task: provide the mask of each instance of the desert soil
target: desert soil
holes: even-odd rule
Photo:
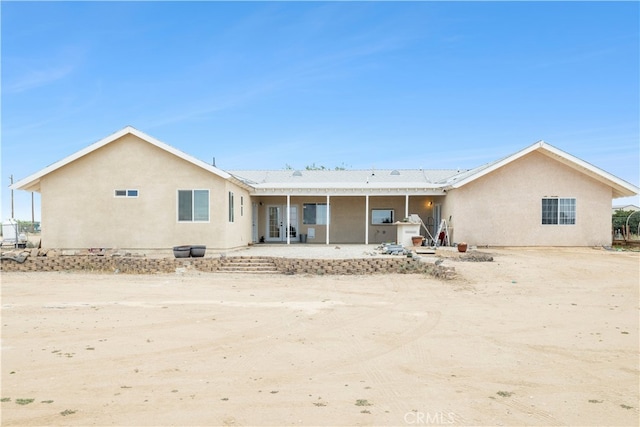
[[[639,425],[639,254],[582,248],[578,249],[514,249],[484,250],[494,255],[494,263],[446,261],[455,267],[460,278],[447,282],[421,275],[313,276],[206,274],[135,275],[67,273],[2,273],[2,425],[205,425]]]

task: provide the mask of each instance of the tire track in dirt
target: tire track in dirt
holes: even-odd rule
[[[109,363],[114,362],[121,366],[123,371],[133,371],[142,364],[149,365],[157,364],[156,374],[166,370],[164,364],[156,361],[161,360],[177,360],[193,358],[194,348],[202,354],[199,358],[203,360],[210,359],[212,355],[224,352],[225,346],[233,347],[240,343],[244,346],[248,347],[257,341],[264,339],[265,334],[278,332],[281,324],[274,324],[266,329],[263,321],[261,324],[237,331],[233,335],[217,336],[210,344],[202,345],[204,338],[200,337],[199,341],[186,344],[181,343],[170,347],[164,347],[160,350],[154,346],[152,342],[132,347],[130,343],[126,348],[128,353],[123,355],[119,350],[115,355],[112,348],[119,348],[118,337],[112,338],[114,331],[110,328],[102,329],[109,334],[101,334],[92,329],[81,330],[80,334],[109,336],[109,343],[95,343],[95,339],[87,338],[87,342],[95,347],[94,351],[86,352],[83,344],[75,343],[68,348],[62,348],[61,353],[68,352],[73,355],[71,359],[62,358],[52,365],[36,364],[35,368],[30,368],[30,376],[47,377],[55,373],[73,376],[73,372],[79,369],[87,369],[91,372],[95,372],[94,367],[102,362]],[[142,328],[148,332],[140,338],[142,343],[150,336],[155,336],[156,331],[163,331],[167,335],[174,335],[166,330],[180,331],[185,325],[193,322],[193,318],[183,321],[174,319],[161,322],[153,322],[122,327],[117,327],[117,331],[123,343],[131,340],[131,336],[136,333]],[[295,316],[295,312],[287,310],[282,318]],[[100,355],[101,347],[107,346],[105,355]],[[59,358],[59,351],[51,356]]]
[[[350,317],[340,316],[338,310],[332,309],[316,313],[313,321],[305,321],[304,311],[286,310],[281,317],[279,324],[275,324],[267,329],[262,325],[246,328],[207,346],[192,344],[165,348],[161,356],[154,351],[135,352],[140,358],[151,359],[155,357],[179,359],[192,357],[193,346],[197,345],[200,351],[206,353],[208,349],[215,354],[220,354],[219,350],[221,346],[228,345],[236,355],[267,344],[266,336],[272,334],[281,338],[287,338],[279,326],[294,326],[293,334],[307,337],[311,341],[320,339],[325,332],[339,330],[341,336],[339,340],[344,343],[342,351],[319,365],[287,368],[285,373],[278,371],[262,378],[263,382],[269,382],[282,384],[297,382],[304,376],[312,376],[357,364],[367,382],[384,396],[385,404],[389,409],[397,412],[406,411],[401,398],[396,391],[393,380],[387,376],[376,359],[404,347],[430,332],[438,324],[440,312],[426,312],[425,317],[414,327],[407,327],[400,333],[394,333],[392,340],[366,342],[366,332],[362,331],[359,324],[364,323],[369,324],[368,331],[375,331],[381,336],[395,328],[386,328],[388,322],[392,319],[400,317],[402,321],[396,327],[410,324],[414,316],[398,310],[398,306],[405,301],[399,301],[399,295],[394,293],[390,304],[383,307],[373,307],[363,306],[365,312]],[[246,372],[256,361],[256,357],[243,357],[230,360],[225,366],[225,370],[232,372]],[[240,376],[237,387],[251,391],[252,385],[245,382],[246,378]],[[164,324],[170,323],[177,329],[183,328],[185,321],[176,326],[173,321]],[[130,356],[122,356],[122,363],[131,362]],[[180,373],[166,377],[168,381]],[[166,375],[159,371],[152,375]],[[156,322],[153,328],[162,328]]]
[[[421,321],[417,327],[404,331],[393,343],[382,348],[377,348],[379,343],[368,350],[361,338],[361,334],[354,333],[353,326],[346,326],[341,329],[343,335],[340,339],[348,350],[348,355],[339,355],[321,363],[315,364],[310,371],[308,366],[301,368],[293,368],[277,376],[280,381],[297,381],[301,374],[310,375],[317,375],[344,369],[355,364],[366,366],[370,375],[370,380],[378,385],[384,385],[385,376],[381,369],[368,366],[368,362],[395,351],[429,333],[437,324],[440,316],[440,312],[429,312],[425,320]]]
[[[525,414],[536,419],[537,421],[541,421],[545,425],[562,426],[567,424],[557,419],[550,413],[544,410],[538,408],[531,404],[523,403],[519,398],[513,397],[508,397],[496,401],[505,406],[518,411],[523,414]]]
[[[341,331],[344,338],[350,344],[340,348],[341,353],[348,353],[354,357],[359,355],[358,348],[362,346],[360,334],[347,329],[347,325],[357,325],[367,322],[385,315],[387,311],[397,308],[401,303],[400,298],[401,292],[391,291],[387,288],[384,296],[391,294],[391,298],[383,298],[379,294],[372,297],[377,301],[384,299],[384,303],[377,307],[371,307],[365,303],[361,303],[352,308],[365,309],[363,313],[346,317],[338,314],[338,310],[331,306],[327,309],[321,310],[313,314],[312,320],[302,318],[299,313],[291,312],[281,318],[282,329],[291,331],[291,335],[302,336],[307,341],[312,342],[337,330]],[[345,294],[352,293],[342,289],[337,289],[335,282],[331,290],[326,291],[326,298],[322,300],[329,303],[333,301],[341,301],[349,298],[342,298]],[[259,341],[263,340],[265,334],[250,339],[244,338],[241,343],[237,343],[235,349],[250,348],[256,348]],[[288,343],[288,336],[283,335],[277,327],[273,334],[283,343]],[[251,363],[251,357],[236,363],[235,368],[247,368]],[[315,372],[323,368],[319,365],[315,365]],[[348,355],[339,356],[340,360],[347,359]],[[356,292],[355,295],[362,296],[361,292]],[[289,375],[293,369],[287,368]],[[394,285],[397,289],[403,285]],[[348,302],[343,305],[349,306]],[[289,329],[293,326],[294,330]],[[352,344],[356,343],[355,348]]]
[[[383,396],[384,400],[379,406],[383,409],[393,413],[400,413],[407,408],[402,407],[403,397],[397,392],[397,388],[394,386],[397,381],[392,379],[385,371],[385,369],[379,366],[379,363],[375,363],[374,366],[367,364],[363,365],[363,372],[365,375],[367,384],[371,384],[374,386],[368,386],[375,389],[376,393]]]
[[[231,346],[237,351],[255,346],[257,341],[262,341],[266,335],[278,336],[282,329],[282,324],[286,327],[293,325],[297,326],[304,325],[299,318],[300,313],[287,308],[281,319],[281,324],[270,326],[265,330],[264,322],[253,327],[242,329],[224,337],[218,337],[209,345],[204,346],[200,343],[177,346],[163,349],[162,354],[168,356],[174,354],[191,353],[196,344],[201,351],[210,352],[225,346]],[[88,323],[84,329],[78,327],[79,333],[88,335],[87,340],[91,340],[91,335],[102,335],[109,338],[112,345],[117,339],[113,337],[114,333],[129,338],[142,330],[151,330],[146,335],[154,335],[157,331],[178,330],[184,327],[185,323],[196,321],[196,317],[192,316],[187,320],[177,320],[173,318],[162,321],[155,321],[151,318],[148,322],[128,325],[112,325],[101,328],[93,327],[91,330]],[[57,308],[94,309],[104,306],[121,308],[129,307],[149,309],[154,308],[181,307],[174,301],[163,301],[150,303],[134,301],[108,301],[106,302],[93,302],[53,303],[45,304],[45,308]],[[371,313],[367,312],[347,319],[335,315],[336,311],[332,309],[323,309],[321,314],[328,312],[330,321],[313,322],[319,330],[331,331],[339,327],[346,322],[358,322],[372,317]],[[136,350],[135,354],[141,358],[149,358],[156,352],[153,348],[146,350]],[[110,356],[104,358],[113,361],[125,362],[131,359],[131,355],[116,357]],[[200,304],[224,304],[224,300],[216,301],[196,301]],[[74,322],[70,319],[67,325],[59,325],[58,329],[69,329]],[[398,292],[392,292],[392,297],[388,302],[392,303],[398,299]],[[374,309],[374,317],[384,315],[384,310]],[[200,320],[207,320],[213,315],[208,313],[199,316]],[[344,295],[344,290],[337,289],[337,284],[333,283],[334,291]],[[317,332],[312,327],[304,332],[313,335]],[[93,357],[86,363],[94,363],[100,360]],[[102,315],[106,318],[119,316],[111,316],[106,312]],[[83,363],[76,359],[75,363]],[[73,314],[81,315],[75,312]]]
[[[261,383],[276,383],[280,384],[297,383],[307,378],[339,370],[354,364],[366,367],[365,377],[380,390],[384,390],[394,408],[400,409],[398,397],[393,388],[387,388],[392,382],[380,367],[370,366],[369,361],[394,351],[430,332],[436,325],[440,317],[440,312],[427,312],[425,317],[415,328],[407,328],[401,333],[394,336],[392,345],[387,344],[378,349],[378,343],[367,344],[357,326],[361,323],[369,323],[374,320],[372,329],[383,327],[389,321],[387,316],[390,312],[396,315],[401,312],[396,309],[399,304],[398,295],[393,295],[393,304],[382,309],[368,307],[366,312],[350,317],[338,316],[333,309],[320,312],[315,316],[313,321],[302,322],[295,318],[295,311],[282,319],[281,325],[291,322],[299,328],[291,333],[304,336],[310,341],[322,341],[322,336],[330,332],[340,331],[340,336],[334,339],[344,343],[339,352],[332,354],[329,359],[318,363],[295,366],[281,366],[276,372],[258,373]],[[256,358],[250,356],[236,359],[225,365],[225,370],[232,372],[246,372],[255,367]],[[259,341],[266,341],[263,329],[262,335],[249,338],[245,336],[244,340],[233,347],[238,353],[243,349],[250,350],[262,347]],[[281,332],[279,336],[283,340],[287,337]]]

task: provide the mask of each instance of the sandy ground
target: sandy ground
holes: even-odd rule
[[[148,276],[68,273],[2,273],[2,425],[545,425],[638,425],[639,377],[639,254],[587,249],[547,249],[487,250],[495,256],[494,263],[453,262],[461,278],[446,282],[419,275],[339,276],[262,276],[196,273]]]

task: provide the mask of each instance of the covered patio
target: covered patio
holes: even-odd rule
[[[252,239],[254,243],[291,243],[336,244],[361,244],[365,245],[396,241],[396,223],[414,214],[418,215],[431,235],[434,235],[441,218],[443,195],[441,191],[426,195],[424,191],[379,190],[364,193],[352,191],[339,192],[333,191],[328,194],[320,194],[309,192],[289,191],[282,194],[252,195],[253,226]],[[425,229],[420,228],[420,235],[427,236]]]
[[[459,171],[447,170],[384,170],[373,169],[369,170],[309,170],[231,171],[232,175],[251,187],[250,193],[252,206],[252,242],[279,243],[354,244],[372,244],[396,241],[396,223],[414,214],[419,216],[431,234],[435,232],[442,216],[446,192],[442,184]],[[422,229],[422,235],[427,235],[426,230]]]

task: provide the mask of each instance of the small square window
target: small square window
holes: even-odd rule
[[[115,189],[114,192],[115,197],[125,197],[134,198],[138,197],[138,193],[139,193],[137,189]]]

